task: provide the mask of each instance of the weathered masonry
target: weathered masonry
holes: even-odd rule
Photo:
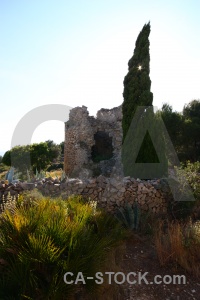
[[[89,114],[86,106],[73,108],[70,112],[69,119],[65,124],[65,144],[64,167],[65,173],[71,177],[77,177],[82,178],[95,177],[101,174],[108,177],[112,175],[122,175],[121,156],[122,134],[122,108],[121,106],[110,109],[102,109],[97,112],[97,117],[89,116]]]

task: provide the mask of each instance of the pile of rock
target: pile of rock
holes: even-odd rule
[[[168,192],[166,189],[166,184],[163,189],[163,184],[161,184],[161,180],[152,180],[146,181],[136,180],[129,177],[121,178],[108,178],[101,175],[99,177],[85,180],[75,179],[66,179],[63,181],[59,181],[59,179],[47,178],[30,183],[22,182],[11,184],[2,181],[0,185],[0,200],[3,194],[6,198],[9,192],[11,196],[15,196],[25,190],[31,190],[35,188],[39,190],[44,196],[60,196],[65,200],[71,195],[80,195],[87,199],[93,200],[97,201],[98,206],[104,208],[110,212],[114,212],[117,208],[122,207],[127,203],[132,205],[136,202],[143,211],[151,211],[155,213],[167,213],[167,198]]]
[[[8,194],[12,197],[17,197],[18,195],[19,194],[24,190],[21,185],[22,184],[16,183],[8,183],[8,180],[2,180],[0,183],[0,202],[2,199],[4,195],[5,200],[8,195]]]

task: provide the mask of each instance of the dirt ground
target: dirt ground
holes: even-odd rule
[[[141,283],[133,284],[128,284],[127,282],[121,286],[121,295],[118,296],[118,299],[123,300],[183,300],[200,300],[200,284],[198,279],[194,278],[190,275],[185,273],[184,270],[178,269],[173,266],[161,267],[158,260],[156,253],[155,248],[152,242],[149,238],[142,238],[136,235],[134,235],[126,241],[126,249],[121,261],[119,265],[120,271],[126,274],[130,272],[134,272],[138,275],[141,271],[141,275],[148,271],[146,278],[149,284],[146,284],[145,280],[141,280]],[[154,281],[154,276],[159,275],[158,281],[163,280],[165,275],[170,275],[164,278],[168,280],[175,275],[184,275],[186,279],[186,283],[176,284],[172,283],[168,284],[169,280],[165,283],[155,284]],[[135,278],[137,281],[137,276],[135,277],[130,277],[132,282]],[[123,278],[119,276],[119,282]]]
[[[102,273],[114,271],[114,274],[111,278],[112,280],[111,284],[108,284],[108,275],[104,276],[104,284],[101,292],[88,295],[81,293],[76,295],[72,300],[200,300],[200,286],[199,279],[191,276],[179,268],[172,265],[165,267],[161,267],[158,260],[152,238],[148,237],[140,236],[137,234],[133,234],[121,244],[115,248],[114,253],[112,252],[108,259],[105,270],[101,270]],[[136,276],[130,276],[129,281],[133,282],[135,279],[138,283],[131,284],[126,281],[122,284],[118,284],[114,283],[114,275],[120,272],[127,275],[130,272],[135,272]],[[168,284],[169,279],[173,279],[177,275],[184,275],[186,280],[180,284],[176,283],[172,283]],[[146,272],[148,272],[146,276],[147,283],[141,279],[141,283],[139,285],[139,274],[143,275]],[[155,284],[154,279],[156,275],[161,275],[157,280],[162,282],[159,284]],[[122,280],[122,276],[120,273],[116,278],[120,283]],[[167,282],[165,283],[161,281],[166,278]]]

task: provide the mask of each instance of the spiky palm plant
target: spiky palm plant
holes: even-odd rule
[[[111,217],[98,211],[94,216],[93,209],[88,203],[83,204],[80,198],[74,197],[65,202],[60,199],[50,199],[46,198],[36,199],[27,205],[27,199],[20,200],[20,205],[17,205],[14,211],[5,210],[2,214],[0,220],[0,270],[0,299],[32,299],[65,299],[75,292],[80,289],[80,285],[68,285],[64,283],[63,277],[66,272],[71,272],[76,276],[77,272],[82,272],[85,277],[94,275],[99,269],[103,262],[107,252],[116,242],[121,236],[122,231],[119,223]],[[87,279],[84,288],[90,289],[94,288],[95,282]]]

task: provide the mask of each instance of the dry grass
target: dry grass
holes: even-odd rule
[[[4,171],[0,173],[0,180],[4,180],[7,173],[7,171]]]
[[[49,172],[45,172],[45,176],[48,177],[52,177],[54,179],[59,178],[57,179],[61,179],[62,173],[63,175],[63,171],[62,169],[58,169],[58,170],[51,171]],[[1,164],[0,165],[0,181],[3,180],[5,180],[5,177],[10,167],[5,166]],[[33,175],[34,177],[34,174]]]
[[[183,268],[188,272],[200,278],[200,227],[190,222],[186,224],[182,224],[178,222],[172,222],[167,224],[167,228],[165,229],[162,222],[160,222],[155,235],[155,244],[157,253],[159,260],[161,266],[165,266],[170,263],[172,263]]]
[[[54,179],[59,178],[60,179],[63,172],[63,170],[61,169],[57,170],[51,171],[50,172],[46,172],[46,176],[48,177],[52,177]]]
[[[10,167],[7,166],[1,163],[0,164],[0,180],[5,180],[6,173],[7,173],[10,168]]]

